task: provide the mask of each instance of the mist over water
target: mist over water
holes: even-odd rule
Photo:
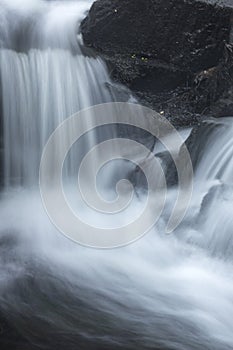
[[[43,149],[50,135],[59,124],[73,113],[92,105],[113,101],[119,98],[103,61],[99,58],[84,55],[78,30],[78,25],[93,1],[32,1],[0,0],[0,69],[4,127],[4,175],[5,189],[1,192],[0,216],[0,311],[13,327],[33,344],[50,349],[126,349],[226,350],[233,349],[233,293],[232,256],[233,250],[232,229],[233,225],[232,210],[233,188],[232,184],[233,118],[207,121],[194,141],[199,143],[197,149],[191,144],[191,155],[195,160],[194,190],[190,208],[181,224],[172,235],[165,234],[169,211],[176,193],[176,187],[168,188],[167,207],[156,226],[143,238],[131,245],[113,250],[98,250],[81,247],[62,236],[51,223],[43,207],[37,186],[40,160]],[[87,211],[70,187],[69,196],[79,208],[82,216],[98,225],[121,225],[137,215],[144,203],[143,191],[139,189],[126,212],[115,218]],[[84,141],[75,148],[77,158],[102,137],[101,131],[88,134]],[[108,170],[100,179],[110,184],[113,177],[121,176],[119,165]],[[70,154],[66,173],[75,173],[74,155]],[[111,192],[107,186],[104,191],[111,197]],[[185,130],[182,134],[185,139],[189,135]],[[128,172],[123,166],[122,173]]]

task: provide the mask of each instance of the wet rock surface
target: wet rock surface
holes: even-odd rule
[[[232,30],[233,6],[230,1],[160,0],[125,0],[97,0],[93,5],[89,13],[82,23],[81,28],[85,45],[91,48],[103,57],[109,66],[113,79],[126,85],[132,90],[141,102],[162,113],[179,125],[190,125],[195,124],[205,115],[221,116],[233,114],[232,103],[233,68],[232,49]]]

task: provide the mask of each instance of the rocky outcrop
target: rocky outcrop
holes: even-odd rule
[[[182,124],[196,122],[202,114],[215,113],[216,103],[220,98],[224,101],[229,99],[232,82],[232,49],[231,45],[233,9],[228,0],[219,2],[214,0],[199,1],[191,0],[97,0],[93,5],[88,15],[82,23],[81,28],[85,45],[93,49],[105,59],[109,66],[112,76],[115,80],[128,86],[138,97],[143,102],[168,116],[179,117],[183,115]],[[226,107],[223,102],[222,110]],[[217,113],[222,114],[221,109]]]

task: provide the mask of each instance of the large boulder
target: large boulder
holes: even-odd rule
[[[158,109],[162,109],[175,115],[181,113],[184,93],[187,100],[184,105],[193,105],[186,113],[195,113],[200,114],[218,100],[230,87],[229,78],[223,83],[222,76],[218,70],[227,67],[227,75],[231,70],[231,63],[229,63],[229,57],[231,53],[232,19],[233,7],[231,0],[222,1],[208,0],[203,1],[189,0],[97,0],[93,5],[88,15],[82,23],[81,28],[85,45],[93,49],[107,61],[114,79],[127,85],[140,98]],[[213,86],[212,80],[216,78],[219,89],[209,96],[204,96],[208,85]],[[201,102],[199,106],[195,101],[199,100],[200,93]]]

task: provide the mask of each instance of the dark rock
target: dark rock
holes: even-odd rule
[[[140,59],[144,58],[156,60],[160,60],[165,63],[173,64],[182,70],[187,70],[196,72],[205,68],[216,65],[222,53],[223,40],[228,40],[230,32],[230,13],[224,8],[218,8],[208,4],[198,1],[170,0],[130,0],[126,1],[116,0],[100,0],[95,2],[87,18],[82,25],[82,30],[84,37],[86,43],[104,52],[115,53],[128,54]]]
[[[188,125],[196,124],[203,114],[215,113],[215,103],[226,94],[232,83],[232,49],[230,43],[233,34],[232,30],[233,6],[231,1],[199,0],[98,0],[93,5],[88,15],[82,23],[81,28],[85,45],[93,49],[105,59],[109,66],[112,76],[115,80],[128,86],[144,104],[163,112],[166,117],[178,118],[178,123]],[[217,113],[223,114],[225,107]],[[180,115],[186,115],[180,122]]]

